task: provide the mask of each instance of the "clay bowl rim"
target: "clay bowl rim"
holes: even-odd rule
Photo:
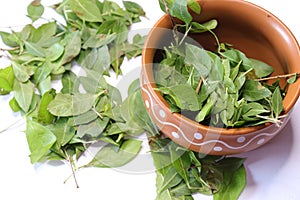
[[[172,115],[176,121],[180,121],[188,125],[188,126],[195,127],[205,133],[212,133],[224,135],[242,135],[259,131],[272,125],[272,123],[268,123],[261,125],[249,127],[229,128],[219,128],[211,126],[204,125],[197,122],[179,113],[172,113]],[[243,4],[243,6],[247,6],[255,11],[266,13],[268,16],[272,16],[278,26],[285,31],[288,36],[289,41],[293,42],[298,48],[298,53],[300,56],[300,48],[297,40],[293,34],[287,26],[278,18],[274,14],[263,8],[257,5],[250,2],[243,1],[237,0],[231,0],[226,2],[234,3]],[[165,14],[157,21],[150,31],[146,40],[142,53],[142,71],[148,72],[148,70],[145,69],[147,65],[148,68],[151,63],[151,69],[153,69],[153,63],[149,62],[149,58],[147,56],[149,51],[153,51],[153,56],[152,60],[153,62],[155,51],[157,51],[152,48],[147,47],[151,39],[151,35],[157,28],[161,28],[170,29],[170,27],[159,27],[165,20],[170,20],[168,15]],[[150,70],[149,74],[145,73],[145,75],[149,81],[149,89],[151,94],[155,99],[163,108],[165,111],[170,112],[170,107],[166,101],[159,92],[154,90],[156,87],[155,81],[153,75],[153,70]],[[298,84],[298,91],[294,94],[292,99],[289,101],[287,106],[284,106],[284,115],[290,112],[296,103],[299,97],[300,93],[299,89],[300,87],[300,80],[298,79],[294,84]],[[204,0],[200,1],[198,0],[199,3],[210,3],[210,0]]]

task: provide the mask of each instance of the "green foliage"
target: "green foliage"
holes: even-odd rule
[[[120,67],[124,58],[130,59],[141,54],[145,37],[138,35],[134,36],[133,41],[128,42],[128,33],[131,25],[140,21],[140,17],[145,16],[143,9],[136,3],[125,1],[124,8],[113,2],[106,0],[102,2],[96,0],[80,1],[66,0],[51,7],[66,20],[62,23],[51,19],[44,23],[37,26],[30,24],[26,25],[21,31],[0,32],[2,40],[8,47],[7,52],[12,65],[0,70],[0,95],[13,94],[9,104],[12,110],[16,112],[20,112],[27,117],[27,127],[26,132],[29,148],[31,152],[31,163],[54,159],[65,159],[72,163],[84,152],[91,142],[105,141],[112,149],[122,147],[126,152],[130,146],[139,144],[138,140],[133,143],[129,134],[139,135],[142,129],[127,128],[128,124],[118,114],[122,103],[120,92],[106,82],[104,76],[110,76],[110,69],[114,70],[117,75],[121,74]],[[28,17],[34,22],[40,19],[44,12],[44,7],[39,0],[34,0],[27,7]],[[133,158],[138,153],[139,148],[133,150],[130,155],[122,154],[124,160],[119,164],[124,164]],[[79,75],[72,70],[75,63],[78,63],[86,75],[84,76]],[[58,92],[52,85],[54,80],[60,81],[62,88]]]

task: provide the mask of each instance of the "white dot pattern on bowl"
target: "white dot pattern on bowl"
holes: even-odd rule
[[[173,132],[171,133],[174,138],[179,139],[180,137],[178,133],[177,132]]]
[[[195,133],[194,136],[194,138],[198,140],[202,140],[203,139],[203,135],[200,133]]]
[[[257,143],[259,145],[263,144],[265,141],[265,139],[264,138],[260,139]]]
[[[212,144],[216,146],[212,149],[216,152],[222,152],[224,151],[233,153],[244,149],[251,148],[251,149],[256,148],[264,143],[276,135],[281,129],[276,129],[278,130],[271,133],[266,132],[260,133],[249,139],[243,136],[236,136],[235,143],[233,144],[228,142],[222,138],[216,139],[211,139],[203,140],[203,134],[196,132],[193,134],[193,138],[189,138],[189,136],[185,134],[185,130],[187,132],[189,131],[177,125],[166,120],[167,113],[162,109],[164,107],[159,103],[155,102],[150,93],[147,89],[147,85],[142,85],[141,89],[146,95],[145,105],[154,118],[155,123],[159,123],[157,125],[165,128],[169,126],[176,130],[170,133],[174,138],[182,140],[192,145],[202,147],[206,146],[210,149]],[[284,123],[288,122],[288,117],[284,118]],[[221,146],[218,145],[223,145]]]
[[[146,100],[145,103],[146,108],[149,109],[150,108],[150,104],[148,100]]]
[[[166,117],[166,113],[162,110],[161,111],[160,109],[159,114],[162,118],[165,118]]]
[[[223,148],[219,146],[215,146],[217,147],[214,147],[214,151],[215,151],[219,152],[223,150]]]
[[[244,137],[239,137],[237,140],[238,143],[244,143],[246,140],[246,138]]]

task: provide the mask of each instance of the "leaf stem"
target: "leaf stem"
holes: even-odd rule
[[[254,79],[256,81],[264,81],[278,79],[282,78],[286,78],[293,77],[291,76],[297,75],[298,78],[300,76],[300,72],[295,73],[282,75],[273,76],[264,78]]]
[[[7,51],[11,51],[18,50],[20,48],[18,47],[13,47],[15,48],[8,49],[0,48],[0,51],[6,52]]]
[[[166,0],[163,0],[163,1],[165,8],[166,12],[169,16],[172,24],[172,27],[175,27],[176,24],[172,16],[171,16],[169,8],[167,4]]]
[[[2,130],[0,130],[0,134],[4,132],[9,130],[9,129],[13,127],[21,121],[24,119],[20,119],[16,121],[11,124],[7,127]]]
[[[76,188],[79,188],[79,183],[78,185],[77,179],[75,173],[74,161],[67,152],[66,150],[64,151],[67,157],[67,159],[70,164],[71,169],[72,173],[72,175],[74,179],[76,186]],[[66,182],[69,178],[64,182],[65,184]]]
[[[199,94],[202,84],[204,79],[203,76],[201,76],[196,90],[196,94]]]

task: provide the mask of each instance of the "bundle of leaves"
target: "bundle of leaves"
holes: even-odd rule
[[[297,74],[291,74],[288,80],[281,80],[275,77],[270,77],[274,70],[273,67],[262,61],[252,58],[248,58],[246,54],[229,44],[219,43],[218,37],[212,30],[217,27],[217,21],[213,19],[204,23],[192,22],[186,6],[184,11],[183,5],[176,5],[176,0],[171,7],[170,14],[184,21],[185,25],[177,24],[174,27],[174,37],[169,46],[164,47],[164,51],[158,51],[157,56],[160,59],[159,64],[155,64],[153,70],[154,78],[159,90],[169,105],[172,112],[178,112],[202,124],[209,126],[230,128],[261,125],[269,122],[281,125],[280,115],[283,111],[283,101],[288,85],[293,83],[297,79]],[[189,37],[189,33],[200,34],[204,32],[210,32],[214,37],[218,46],[215,52],[203,49],[201,45]],[[274,79],[277,81],[270,83],[264,80]],[[178,6],[182,12],[177,13]]]
[[[132,138],[144,131],[134,126],[129,126],[122,116],[121,108],[122,100],[120,92],[117,88],[107,83],[105,77],[110,75],[113,70],[116,75],[121,75],[120,67],[125,57],[130,59],[141,54],[144,37],[138,35],[134,36],[132,43],[128,41],[128,33],[131,25],[140,21],[140,17],[145,16],[143,9],[135,2],[123,1],[124,9],[114,2],[106,0],[102,2],[98,1],[67,0],[51,7],[66,20],[61,22],[51,19],[41,23],[45,7],[38,1],[34,1],[27,7],[28,15],[33,22],[27,25],[20,31],[0,32],[2,40],[8,49],[1,49],[6,52],[6,57],[11,61],[10,65],[0,71],[0,88],[1,95],[11,94],[12,97],[9,104],[13,111],[21,113],[26,119],[26,136],[31,154],[30,158],[32,163],[41,162],[47,160],[67,160],[71,162],[78,159],[90,144],[102,141],[106,146],[99,151],[93,161],[86,166],[113,167],[122,165],[130,161],[139,152],[142,142]],[[108,150],[122,156],[106,164]],[[80,69],[80,73],[76,73],[76,67]],[[38,20],[37,26],[33,23]]]

